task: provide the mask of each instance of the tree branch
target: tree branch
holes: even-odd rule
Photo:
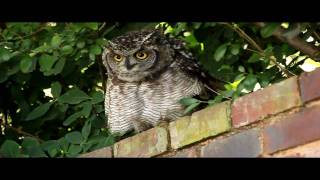
[[[273,32],[273,36],[280,40],[281,41],[287,43],[291,46],[298,50],[307,55],[311,58],[317,61],[320,61],[320,49],[319,49],[315,46],[309,43],[308,43],[299,37],[297,36],[292,37],[288,37],[284,35],[285,30],[281,28],[279,28]],[[257,22],[253,24],[257,25],[256,26],[261,28],[265,26],[265,23],[261,22]]]
[[[16,128],[12,126],[6,125],[5,124],[5,128],[10,129],[11,129],[17,133],[22,135],[32,137],[36,139],[41,143],[45,142],[43,141],[45,140],[40,139],[39,137],[29,133],[22,130],[22,127]]]
[[[312,32],[318,42],[320,43],[320,36],[317,32],[313,30]]]
[[[260,55],[264,56],[264,57],[266,56],[263,49],[249,36],[240,28],[238,26],[234,26],[229,23],[221,23],[219,24],[223,24],[230,28],[239,34],[239,36],[243,38],[260,53]],[[274,57],[269,57],[270,61],[271,61],[288,77],[293,76],[291,75],[295,76],[295,74],[286,69],[279,64]]]

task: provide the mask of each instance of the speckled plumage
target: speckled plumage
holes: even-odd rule
[[[103,53],[103,63],[107,70],[108,75],[107,86],[105,96],[105,110],[108,117],[108,126],[113,133],[118,133],[122,134],[133,129],[138,132],[143,131],[151,127],[155,126],[162,121],[173,121],[183,114],[184,107],[177,102],[184,97],[190,97],[201,94],[205,88],[202,79],[206,76],[201,71],[199,66],[191,53],[184,48],[185,43],[176,39],[166,37],[158,30],[144,30],[146,31],[133,32],[118,37],[110,41]],[[136,52],[146,52],[149,57],[142,61],[137,59]],[[121,55],[124,59],[118,62],[113,59],[115,55]]]

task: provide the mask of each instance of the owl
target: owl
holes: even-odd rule
[[[105,111],[108,118],[108,127],[112,133],[124,134],[129,131],[133,130],[140,132],[155,126],[164,121],[168,122],[173,121],[182,116],[185,107],[178,102],[183,98],[196,96],[204,92],[205,86],[204,81],[207,76],[201,69],[193,55],[185,48],[186,43],[181,40],[165,36],[160,29],[153,29],[130,32],[124,35],[119,36],[109,41],[102,54],[103,65],[106,67],[108,77],[106,82],[105,103]]]

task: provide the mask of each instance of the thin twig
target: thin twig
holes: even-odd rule
[[[266,57],[266,56],[263,49],[249,36],[240,28],[237,26],[232,26],[231,24],[227,23],[220,23],[223,24],[230,28],[239,34],[239,36],[243,38],[252,46],[260,52],[260,54]],[[293,76],[297,76],[295,74],[288,70],[284,68],[278,63],[274,57],[269,57],[270,60],[285,74],[286,74],[287,77]]]
[[[102,22],[104,23],[98,28],[98,31],[100,31],[106,26],[106,22]]]
[[[285,30],[281,29],[283,28],[279,28],[275,30],[272,35],[281,41],[287,43],[294,48],[309,56],[311,58],[317,61],[319,61],[320,59],[320,49],[314,45],[310,43],[307,42],[298,36],[290,37],[285,36]],[[265,26],[265,23],[261,22],[257,22],[253,24],[257,25],[256,26],[261,28]]]
[[[230,100],[231,100],[231,98],[223,96],[222,94],[212,89],[207,85],[205,84],[204,86],[208,89],[214,93],[215,93],[222,96],[227,99]]]
[[[29,133],[22,130],[22,127],[16,128],[12,126],[6,125],[5,124],[5,128],[11,129],[17,133],[22,135],[32,137],[36,139],[41,143],[45,142],[43,141],[45,140],[40,139],[39,137]]]
[[[17,40],[21,41],[28,37],[31,37],[37,34],[42,31],[46,28],[46,23],[42,23],[39,28],[39,29],[35,31],[30,34],[23,36],[20,35],[16,33],[18,36],[19,37],[11,40],[9,41],[13,41]]]
[[[248,48],[246,48],[246,50],[259,54],[259,55],[264,56],[264,54],[258,51]]]
[[[315,37],[320,44],[320,36],[317,32],[313,30],[312,32]]]

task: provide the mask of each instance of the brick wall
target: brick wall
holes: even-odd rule
[[[241,97],[233,101],[227,101],[204,109],[194,113],[190,116],[183,117],[175,121],[161,127],[156,127],[118,142],[111,147],[107,147],[96,151],[81,155],[80,157],[320,157],[320,68],[310,73],[304,73],[298,77],[292,77],[281,82]]]

